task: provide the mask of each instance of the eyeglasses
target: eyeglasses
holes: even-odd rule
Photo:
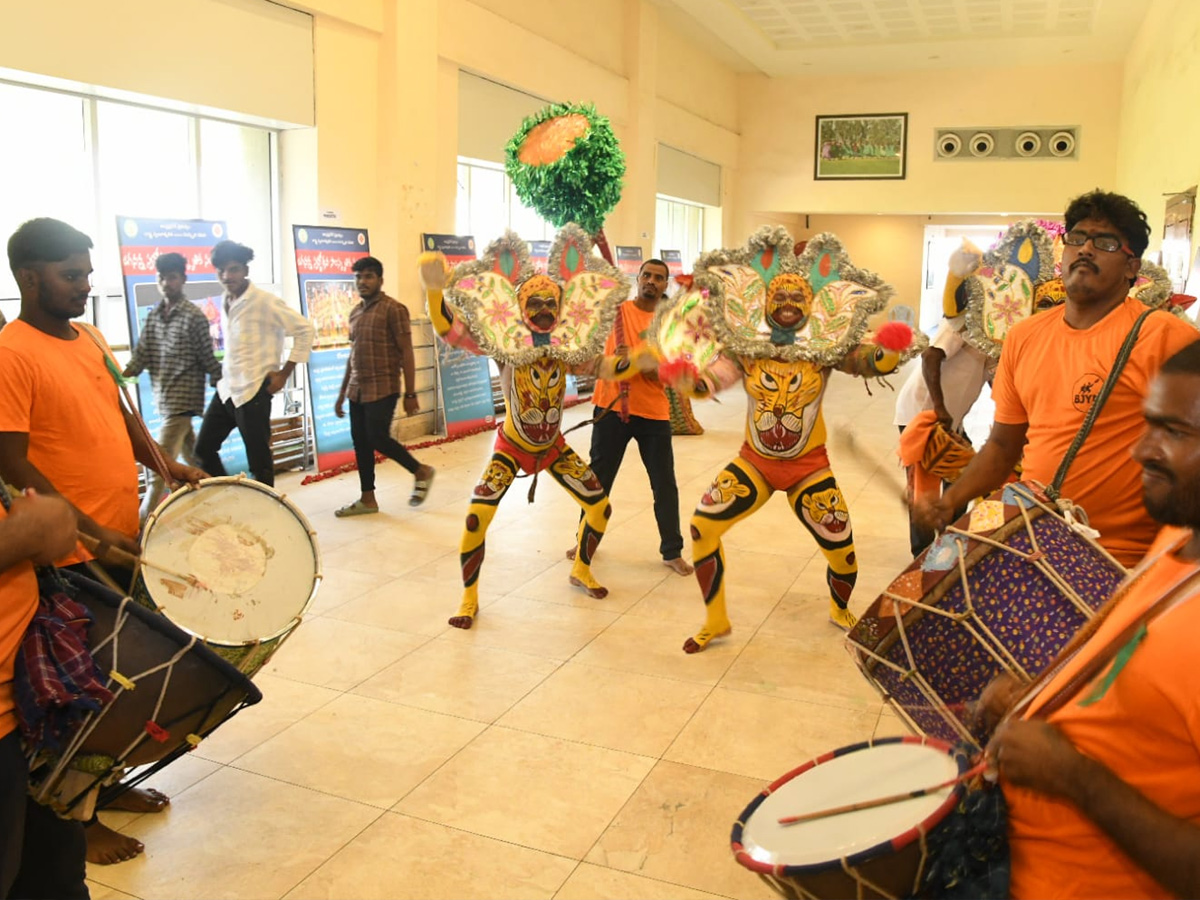
[[[1083,247],[1090,239],[1096,251],[1113,252],[1122,251],[1132,256],[1132,252],[1125,246],[1123,237],[1109,233],[1099,233],[1093,234],[1080,230],[1073,230],[1064,234],[1062,240],[1065,245]]]

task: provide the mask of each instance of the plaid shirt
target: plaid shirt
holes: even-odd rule
[[[165,417],[183,414],[198,415],[204,412],[205,375],[220,376],[221,364],[214,356],[208,320],[199,307],[185,298],[172,304],[161,300],[148,314],[142,333],[125,370],[125,376],[134,376],[146,370],[150,375],[159,412]]]
[[[351,346],[346,399],[359,403],[368,403],[398,393],[404,352],[411,344],[410,317],[406,306],[382,293],[369,303],[361,301],[353,307],[349,317]]]

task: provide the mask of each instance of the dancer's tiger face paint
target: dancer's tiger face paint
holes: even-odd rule
[[[765,317],[770,324],[783,331],[795,331],[802,327],[809,317],[813,297],[811,285],[797,273],[783,273],[772,279],[768,287],[766,298]]]
[[[803,452],[817,415],[826,380],[824,368],[805,361],[787,362],[768,358],[764,360],[745,360],[745,385],[751,400],[749,436],[752,447],[763,456],[786,459],[794,458]]]
[[[1055,278],[1038,286],[1035,291],[1033,309],[1034,314],[1048,310],[1065,302],[1067,298],[1065,287],[1061,278]]]
[[[536,333],[549,333],[558,320],[561,297],[561,288],[546,275],[535,275],[523,283],[519,289],[518,296],[522,317],[527,326]]]
[[[512,423],[521,437],[534,447],[543,447],[551,443],[559,433],[565,389],[565,377],[563,364],[555,359],[543,358],[527,365],[516,367],[513,371],[509,409],[513,416]]]

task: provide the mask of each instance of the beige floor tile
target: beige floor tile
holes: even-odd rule
[[[877,722],[879,707],[858,711],[757,694],[718,688],[705,702],[664,756],[668,760],[747,776],[769,782],[814,757],[842,746],[870,738]],[[754,740],[747,740],[745,735],[755,735]]]
[[[655,880],[588,863],[582,863],[571,875],[555,896],[554,900],[711,900],[719,895],[695,890],[676,884]]]
[[[388,808],[474,738],[484,728],[480,723],[349,694],[343,695],[238,759],[237,768],[365,804]]]
[[[672,622],[692,622],[697,627],[704,622],[705,607],[698,582],[694,576],[683,577],[673,574],[662,581],[628,610],[628,615],[649,617]],[[727,610],[735,632],[752,633],[774,609],[787,585],[786,577],[767,584],[741,583],[735,587],[727,580]]]
[[[614,623],[575,656],[574,662],[622,671],[715,685],[728,669],[750,636],[747,632],[735,628],[731,635],[716,640],[701,653],[689,655],[681,650],[684,642],[703,621],[699,617],[692,623],[674,623],[650,618],[626,615]]]
[[[390,580],[385,576],[343,568],[337,565],[336,555],[324,554],[323,559],[323,580],[308,615],[325,615],[343,604],[379,587]]]
[[[411,900],[441,900],[445,898],[487,898],[520,900],[551,897],[577,864],[572,860],[393,813],[384,815],[288,894],[285,900],[335,900],[352,897],[358,900],[390,900],[401,897]]]
[[[204,900],[215,897],[251,900],[282,896],[381,814],[377,809],[296,787],[246,772],[224,768],[179,797],[164,814],[140,817],[127,831],[146,845],[145,854],[118,866],[91,867],[89,874],[112,888],[147,899]]]
[[[192,754],[219,763],[229,763],[340,695],[337,691],[305,684],[263,673],[255,675],[255,684],[263,692],[263,700],[257,705],[247,708],[225,723],[211,736],[203,741]]]
[[[347,690],[380,671],[428,641],[427,637],[399,632],[321,617],[314,617],[303,623],[275,655],[263,672],[267,674],[337,690]]]
[[[442,544],[428,543],[418,539],[419,532],[410,531],[402,537],[396,534],[395,528],[374,532],[357,541],[344,545],[331,554],[330,562],[341,568],[376,575],[382,580],[398,577],[448,554],[458,555],[455,547]]]
[[[389,582],[385,585],[365,592],[339,606],[329,614],[329,618],[366,625],[433,637],[450,630],[446,620],[457,611],[462,589],[458,582],[446,580],[438,581],[410,574]],[[484,598],[485,606],[495,598]]]
[[[914,733],[896,714],[885,707],[881,712],[872,737],[876,739],[888,737],[907,736]]]
[[[558,667],[558,661],[493,648],[477,647],[451,640],[435,639],[354,689],[355,694],[436,712],[492,723],[538,685]]]
[[[472,628],[468,630],[448,628],[441,639],[465,645],[499,648],[557,660],[567,660],[617,619],[619,613],[601,609],[577,608],[510,595],[482,609]]]
[[[137,897],[108,887],[98,882],[88,879],[86,883],[91,899],[92,900],[140,900]]]
[[[828,621],[828,601],[814,598],[806,604],[812,624],[800,638],[762,630],[753,637],[722,680],[721,687],[858,710],[879,709],[879,695],[859,671],[846,648],[843,632]]]
[[[757,876],[737,864],[730,850],[729,838],[734,820],[766,785],[761,780],[660,761],[586,857],[586,862],[729,897],[763,900],[776,896]]]
[[[648,758],[493,726],[397,805],[396,811],[479,834],[576,859],[585,854],[655,763]]]
[[[669,574],[664,568],[642,563],[631,564],[628,559],[617,554],[598,559],[593,566],[593,576],[610,591],[606,598],[593,598],[580,588],[570,585],[569,580],[572,563],[561,554],[571,545],[569,539],[553,565],[526,582],[512,586],[511,593],[531,600],[617,613],[625,612],[650,590]],[[605,550],[603,544],[599,553],[604,554]]]
[[[153,788],[171,797],[178,796],[213,774],[220,769],[220,764],[199,757],[193,752],[171,763],[162,770],[146,779],[139,787]]]
[[[710,691],[706,686],[669,679],[625,673],[568,662],[552,675],[499,720],[500,725],[647,756],[660,757]]]

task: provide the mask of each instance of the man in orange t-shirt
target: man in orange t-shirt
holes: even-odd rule
[[[677,574],[685,576],[693,572],[692,566],[682,558],[683,540],[681,535],[678,490],[675,478],[669,401],[656,373],[657,368],[646,340],[656,307],[666,294],[670,270],[661,260],[651,259],[643,263],[639,272],[637,297],[620,305],[614,327],[605,347],[605,356],[615,355],[633,360],[640,373],[624,381],[597,380],[593,398],[596,420],[592,429],[590,465],[609,497],[629,442],[635,440],[653,492],[653,509],[660,537],[659,551],[664,564]],[[566,556],[574,558],[574,548]]]
[[[27,897],[86,898],[85,869],[85,841],[82,823],[60,819],[52,810],[32,802],[28,796],[28,764],[21,747],[14,701],[14,671],[20,643],[38,605],[38,584],[33,565],[47,565],[73,547],[77,537],[74,511],[62,498],[37,496],[33,491],[12,501],[9,510],[0,505],[0,897]]]
[[[1145,429],[1132,454],[1140,465],[1144,508],[1164,527],[1143,562],[1090,639],[1037,692],[1020,718],[1001,725],[987,750],[999,770],[1008,807],[1012,897],[1061,898],[1200,896],[1200,669],[1194,664],[1196,635],[1200,633],[1200,397],[1200,341],[1165,361],[1144,405]]]
[[[986,444],[941,499],[917,503],[913,520],[935,530],[946,527],[960,506],[999,487],[1023,456],[1024,477],[1049,485],[1113,366],[1119,350],[1144,305],[1128,296],[1150,237],[1145,214],[1128,197],[1094,190],[1073,200],[1066,210],[1062,267],[1067,303],[1016,324],[1005,340],[992,391],[996,408],[994,426]],[[1140,432],[1139,408],[1162,361],[1198,337],[1194,326],[1164,311],[1152,313],[1144,322],[1131,355],[1091,431],[1070,466],[1060,494],[1084,509],[1103,546],[1127,567],[1143,557],[1157,528],[1140,503],[1136,469],[1129,464],[1129,453]]]

